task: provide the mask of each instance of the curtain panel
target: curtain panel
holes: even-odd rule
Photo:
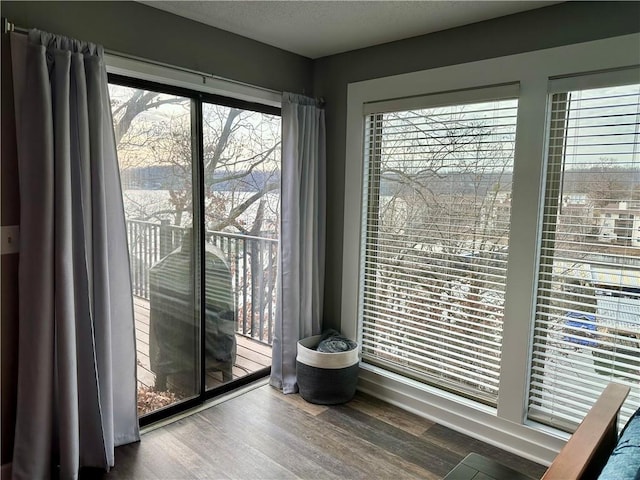
[[[87,466],[108,469],[114,465],[114,446],[139,440],[136,406],[136,361],[132,297],[123,207],[103,52],[100,46],[32,30],[27,36],[16,34],[11,35],[20,188],[19,347],[17,415],[12,470],[15,479],[64,478],[77,478],[80,467]]]
[[[282,203],[278,301],[272,355],[272,371],[270,384],[286,393],[298,392],[296,377],[296,357],[297,341],[308,336],[319,334],[321,330],[324,277],[325,225],[325,165],[326,161],[325,138],[325,114],[314,99],[299,95],[284,93],[282,105]]]

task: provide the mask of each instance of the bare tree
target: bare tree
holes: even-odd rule
[[[167,222],[176,227],[188,227],[192,223],[194,174],[197,169],[203,175],[205,229],[210,232],[227,232],[259,237],[277,238],[279,227],[279,195],[270,195],[280,189],[280,122],[278,117],[240,109],[205,103],[202,110],[203,163],[200,170],[194,154],[196,142],[192,129],[191,101],[186,98],[112,85],[111,92],[115,134],[124,186],[125,206],[128,218],[162,224],[165,231],[177,231],[175,241],[179,242],[181,228],[167,230]],[[235,293],[247,296],[239,300],[240,316],[248,315],[252,332],[258,329],[274,298],[272,269],[276,264],[277,251],[271,243],[255,240],[237,243],[238,252],[232,254],[248,259],[248,268],[242,271],[242,281],[251,287]],[[139,263],[141,254],[135,244],[132,248],[133,259]],[[175,246],[172,235],[165,253]],[[138,235],[147,235],[145,230]]]
[[[217,231],[230,229],[249,234],[262,233],[267,205],[265,194],[279,189],[279,125],[278,118],[238,109],[205,104],[203,113],[205,208],[208,229]],[[148,199],[131,196],[126,199],[131,210],[137,213],[136,218],[143,220],[160,220],[169,218],[174,225],[184,225],[184,213],[192,210],[193,142],[189,99],[146,91],[112,86],[112,106],[115,133],[123,173],[151,175],[159,187],[168,191],[166,202],[152,202]],[[249,211],[254,212],[247,225]]]

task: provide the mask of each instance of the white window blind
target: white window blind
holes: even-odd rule
[[[422,109],[371,113],[367,118],[365,145],[364,231],[361,264],[360,311],[363,357],[366,361],[494,406],[497,399],[510,216],[511,187],[517,108],[517,99],[491,100],[474,103],[461,103]]]
[[[628,418],[640,398],[638,383],[640,379],[640,84],[553,93],[551,100],[547,177],[539,265],[539,275],[529,397],[529,418],[569,431],[575,428],[608,382],[612,380],[632,386],[632,392],[621,413],[621,420]]]

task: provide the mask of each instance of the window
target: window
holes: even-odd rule
[[[638,324],[634,303],[638,301],[637,251],[640,246],[640,212],[638,208],[638,90],[612,94],[608,89],[640,84],[640,35],[636,34],[351,83],[348,87],[342,267],[341,330],[360,339],[363,351],[359,388],[455,428],[479,436],[541,463],[552,461],[564,443],[559,429],[570,431],[605,385],[611,379],[633,385],[621,418],[640,400],[635,338],[627,327]],[[580,269],[580,276],[562,268],[563,262],[595,266]],[[591,94],[605,102],[589,112],[586,101]],[[502,177],[498,188],[486,188],[489,177]],[[605,103],[624,95],[629,107]],[[488,112],[482,119],[472,116],[476,108]],[[474,150],[474,132],[485,147]],[[590,121],[601,121],[603,128],[587,128]],[[612,196],[600,187],[609,183]]]
[[[279,109],[159,84],[110,75],[110,93],[122,186],[130,256],[134,299],[138,369],[138,412],[144,424],[237,385],[268,373],[271,362],[271,346],[275,312],[275,292],[280,210],[280,122]]]
[[[363,216],[366,220],[361,271],[362,347],[364,360],[492,405],[497,402],[507,259],[508,253],[511,191],[517,107],[517,100],[508,98],[415,109],[373,113],[368,116],[365,139],[367,184],[364,191]]]
[[[636,386],[640,380],[640,246],[637,241],[640,210],[640,84],[564,91],[552,94],[549,130],[549,149],[547,159],[547,184],[545,198],[529,400],[529,418],[570,431],[578,424],[599,393],[610,380]],[[628,401],[621,414],[623,420],[633,412]]]

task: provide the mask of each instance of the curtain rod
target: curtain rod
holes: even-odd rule
[[[186,73],[197,75],[205,78],[232,83],[241,86],[261,90],[268,93],[282,95],[281,91],[255,85],[240,81],[219,76],[183,67],[177,66],[116,51],[104,48],[104,52],[110,55],[145,63],[161,67],[180,71]],[[6,18],[2,16],[2,25],[3,33],[15,32],[22,34],[28,34],[29,29],[17,26]]]

